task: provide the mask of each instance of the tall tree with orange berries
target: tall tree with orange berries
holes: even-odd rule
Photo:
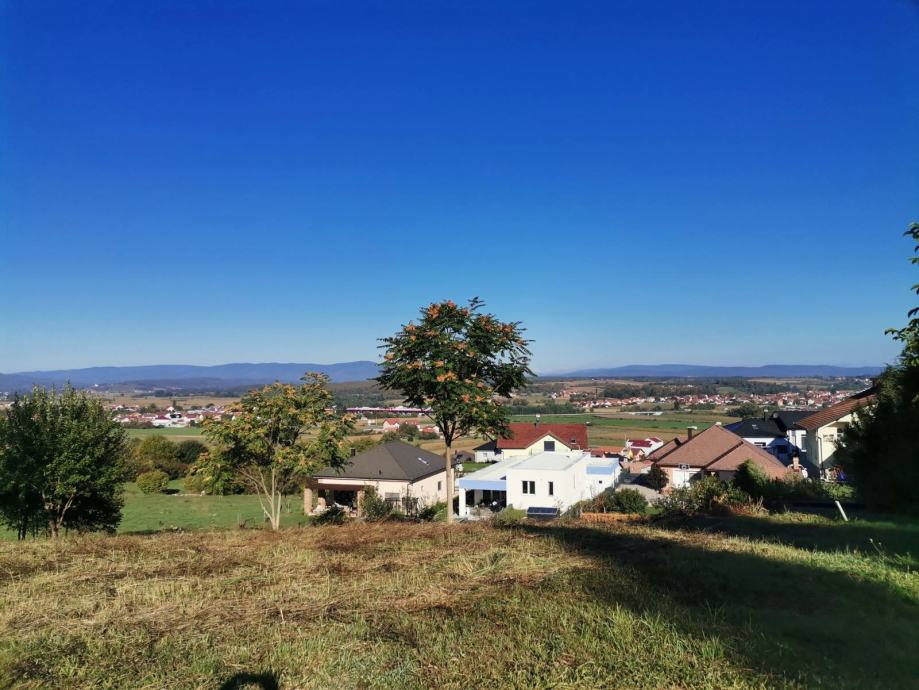
[[[446,445],[447,520],[453,522],[453,482],[452,445],[457,438],[472,433],[495,437],[507,433],[509,416],[499,399],[526,385],[529,370],[530,352],[520,322],[501,322],[494,315],[482,312],[485,303],[477,297],[469,300],[468,306],[459,306],[451,300],[431,304],[421,309],[419,323],[409,322],[393,336],[381,339],[381,348],[385,350],[378,382],[386,389],[400,392],[408,404],[431,409],[430,415],[442,434]]]

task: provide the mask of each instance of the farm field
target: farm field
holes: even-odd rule
[[[206,442],[206,438],[201,427],[193,427],[177,428],[168,427],[166,428],[126,429],[128,438],[138,438],[142,439],[149,436],[154,436],[158,435],[166,437],[173,441],[178,442],[191,439]]]
[[[278,688],[713,688],[913,688],[917,673],[919,590],[916,573],[919,527],[915,521],[868,517],[844,524],[817,517],[791,514],[773,518],[730,518],[691,523],[597,527],[561,522],[499,529],[483,523],[458,526],[393,523],[294,528],[280,531],[247,530],[108,537],[96,536],[0,545],[0,686],[41,688],[238,688],[247,679]]]
[[[540,415],[540,422],[545,423],[574,423],[589,424],[588,437],[591,445],[624,445],[626,439],[638,439],[650,436],[656,436],[666,441],[678,436],[685,436],[687,426],[694,425],[701,431],[719,421],[726,424],[738,419],[709,411],[701,411],[696,413],[680,412],[665,412],[660,416],[643,416],[609,412],[581,414]],[[512,419],[516,422],[535,422],[535,415],[517,415]]]

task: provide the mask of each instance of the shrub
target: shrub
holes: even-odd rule
[[[421,431],[418,437],[421,440],[435,440],[439,438],[439,436],[436,432],[430,431]]]
[[[658,491],[660,491],[667,486],[668,480],[666,472],[660,467],[656,465],[653,465],[645,476],[648,486]]]
[[[199,473],[193,471],[184,477],[183,482],[183,486],[186,492],[199,494],[206,492],[206,483],[204,477]]]
[[[644,496],[636,489],[626,488],[615,492],[612,497],[616,507],[613,509],[617,512],[643,514],[647,507],[648,503]]]
[[[497,527],[508,527],[521,524],[526,515],[525,510],[516,509],[511,507],[507,507],[492,517],[492,523]]]
[[[137,477],[136,482],[139,489],[146,494],[161,493],[168,487],[169,481],[169,477],[165,472],[158,470],[153,470],[142,473]]]
[[[751,505],[750,496],[735,486],[731,486],[715,476],[705,476],[683,487],[673,489],[670,494],[663,497],[657,505],[665,515],[691,515],[699,513],[719,514],[736,506],[747,506]]]
[[[341,506],[333,505],[326,510],[312,519],[312,523],[316,525],[342,525],[347,519],[347,515],[345,511]]]
[[[389,517],[393,512],[393,506],[379,495],[376,489],[370,486],[364,486],[364,494],[360,506],[362,516],[368,521],[380,521]]]
[[[753,462],[748,459],[739,466],[736,471],[733,480],[735,486],[755,498],[762,498],[769,493],[769,488],[770,480],[763,470]]]
[[[429,506],[426,506],[419,511],[417,515],[419,520],[428,522],[433,521],[444,521],[446,518],[446,502],[439,502]]]

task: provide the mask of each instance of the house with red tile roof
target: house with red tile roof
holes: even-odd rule
[[[789,469],[773,455],[720,426],[716,425],[696,434],[691,429],[687,438],[676,438],[651,453],[647,458],[664,471],[668,478],[667,488],[676,488],[684,486],[694,479],[711,474],[730,482],[739,466],[749,459],[771,478],[782,478]]]
[[[876,398],[876,389],[872,387],[828,407],[817,411],[799,420],[797,424],[805,430],[804,442],[808,460],[824,472],[835,465],[835,454],[843,432],[851,424],[862,409],[873,404]]]
[[[588,449],[587,427],[583,424],[542,424],[538,421],[534,423],[510,423],[509,434],[505,437],[489,441],[475,448],[476,462],[495,462],[515,456],[524,456],[544,452],[555,452],[566,453],[571,451]]]

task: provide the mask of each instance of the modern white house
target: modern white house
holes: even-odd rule
[[[461,517],[469,516],[471,508],[484,504],[495,509],[507,506],[519,509],[554,509],[561,513],[578,501],[591,498],[616,485],[620,472],[618,458],[593,457],[588,451],[579,450],[537,452],[530,455],[513,455],[459,479],[459,513]]]

